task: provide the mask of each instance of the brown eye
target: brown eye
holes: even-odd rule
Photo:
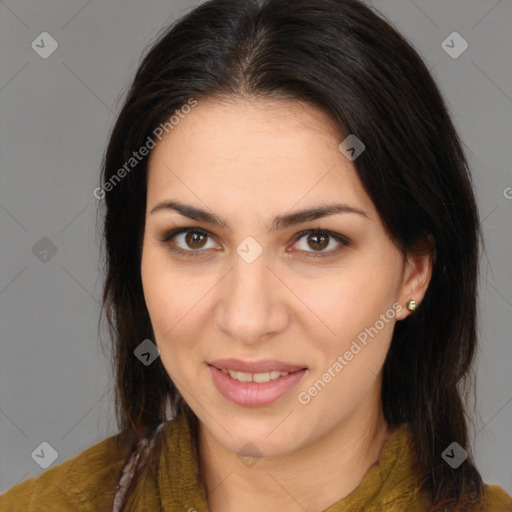
[[[186,256],[197,257],[202,255],[206,250],[213,247],[207,247],[208,239],[211,239],[210,235],[205,231],[198,228],[177,228],[165,234],[160,240],[165,246],[169,246],[169,249],[174,252]]]
[[[185,234],[184,240],[188,247],[192,249],[201,249],[204,245],[207,238],[205,234],[196,231],[190,230]]]
[[[300,233],[296,236],[297,241],[295,245],[301,245],[300,243],[304,238],[305,242],[299,248],[301,252],[305,253],[306,257],[323,257],[332,256],[343,250],[343,248],[350,245],[349,240],[337,233],[326,230],[317,229],[315,230],[307,230]],[[332,245],[331,241],[334,241],[334,247],[329,250],[324,250]]]
[[[312,248],[316,250],[316,251],[320,251],[324,249],[328,246],[329,238],[330,237],[323,234],[310,234],[308,237],[308,243],[310,243]]]

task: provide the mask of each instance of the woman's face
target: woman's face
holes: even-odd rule
[[[373,204],[357,176],[353,163],[338,149],[342,139],[326,114],[304,103],[237,100],[223,103],[211,100],[199,102],[155,147],[149,161],[146,220],[141,270],[145,298],[161,360],[169,376],[210,435],[231,452],[275,456],[296,451],[349,424],[361,424],[378,414],[381,372],[396,321],[409,314],[405,306],[409,299],[421,300],[428,282],[425,259],[405,259],[387,236]],[[190,217],[170,207],[154,208],[170,201],[204,212],[226,224]],[[326,216],[292,216],[297,212],[344,204],[337,213]],[[174,228],[189,228],[163,244],[162,240]],[[237,367],[236,363],[218,360],[235,358],[250,365]],[[225,374],[220,367],[245,373]]]

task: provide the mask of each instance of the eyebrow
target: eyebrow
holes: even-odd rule
[[[347,213],[356,214],[371,220],[365,211],[347,204],[341,203],[322,205],[277,216],[272,221],[270,231],[278,231],[294,225],[338,214]],[[167,200],[157,204],[151,209],[150,214],[158,212],[171,210],[189,218],[200,221],[219,227],[231,230],[228,221],[214,214],[202,209],[173,200]]]

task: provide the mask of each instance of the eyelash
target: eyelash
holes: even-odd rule
[[[319,235],[326,235],[334,239],[342,245],[339,248],[325,252],[316,252],[312,251],[313,255],[307,255],[308,258],[329,257],[338,253],[346,247],[350,246],[350,241],[346,238],[335,232],[319,229],[311,229],[307,230],[304,230],[296,234],[294,238],[294,244],[306,235],[310,234]],[[169,246],[173,238],[182,233],[193,232],[209,237],[210,237],[210,233],[200,228],[186,227],[177,228],[165,233],[162,238],[159,239],[162,244]],[[186,250],[176,247],[169,247],[170,250],[176,253],[189,257],[195,258],[200,256],[200,253],[206,252],[200,249],[194,250]],[[303,252],[308,253],[311,251],[300,251]]]

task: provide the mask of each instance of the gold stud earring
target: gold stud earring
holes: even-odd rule
[[[407,304],[407,309],[411,311],[414,311],[416,308],[416,301],[412,300],[409,300]]]

